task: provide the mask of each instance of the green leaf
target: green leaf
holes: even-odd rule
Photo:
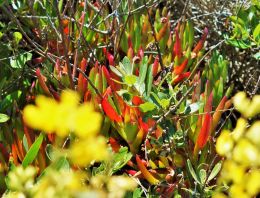
[[[145,112],[146,112],[154,110],[156,106],[152,103],[150,102],[146,102],[144,103],[139,106],[142,111]]]
[[[200,102],[195,103],[189,104],[188,107],[187,105],[184,111],[184,115],[185,114],[193,113],[199,110],[202,105],[202,103]]]
[[[123,76],[121,72],[116,68],[112,66],[110,68],[112,72],[116,74],[117,76],[122,77]]]
[[[221,169],[222,165],[220,161],[219,163],[216,164],[212,170],[207,180],[207,182],[208,182],[215,178]]]
[[[4,111],[11,106],[12,106],[13,102],[19,100],[20,97],[22,93],[19,89],[18,91],[13,92],[5,97],[1,102],[0,100],[0,110],[3,111]]]
[[[126,122],[124,129],[124,131],[126,135],[126,141],[129,142],[133,142],[135,140],[138,130],[138,126],[137,124],[127,123]]]
[[[62,169],[68,170],[70,169],[70,165],[66,157],[64,156],[63,156],[59,158],[55,161],[49,166],[45,169],[43,171],[39,177],[36,179],[40,180],[40,178],[44,175],[50,170],[56,170],[58,171]]]
[[[256,55],[255,53],[253,57],[258,60],[260,60],[260,52],[257,52]]]
[[[124,77],[124,82],[129,86],[130,86],[134,85],[137,81],[137,76],[133,75],[128,75]]]
[[[38,153],[42,143],[44,137],[43,134],[40,134],[39,136],[32,145],[26,155],[22,163],[22,166],[25,167],[26,167],[34,161],[37,156]]]
[[[153,72],[152,74],[153,65],[151,65],[153,64],[149,65],[146,79],[146,84],[145,82],[146,86],[146,95],[148,98],[150,94],[152,89],[153,79]]]
[[[122,62],[124,69],[128,75],[131,75],[133,72],[133,66],[130,61],[128,57],[126,56],[125,56]]]
[[[7,0],[0,0],[0,7],[5,1]]]
[[[0,113],[0,123],[2,123],[7,122],[10,118],[8,115]]]
[[[22,34],[19,32],[14,32],[13,34],[14,40],[16,44],[20,44],[18,43],[20,42],[22,38]]]
[[[31,60],[32,56],[32,54],[28,52],[24,53],[23,53],[10,60],[10,63],[11,67],[16,68],[20,68],[20,69],[24,66],[27,61]]]
[[[126,147],[121,147],[118,153],[115,153],[113,156],[112,175],[113,174],[119,170],[124,166],[125,166],[130,159],[131,159],[132,155],[129,151],[128,153],[128,148]]]
[[[162,99],[161,101],[160,99],[160,104],[162,108],[166,109],[169,105],[170,103],[170,99]]]
[[[231,41],[231,39],[227,41],[229,45],[230,44],[234,46],[242,49],[246,49],[251,47],[251,46],[247,41],[239,40],[232,39]]]
[[[188,169],[191,175],[196,182],[200,184],[200,181],[197,176],[193,168],[190,160],[188,158],[187,163]]]
[[[206,175],[206,170],[202,169],[199,171],[199,175],[201,184],[204,184],[206,180],[207,174]]]
[[[258,42],[260,39],[260,24],[258,24],[254,30],[253,33],[253,38]]]
[[[146,55],[143,59],[141,64],[140,67],[138,82],[139,84],[143,84],[145,80],[147,71],[148,64],[147,66],[148,61],[148,57]]]

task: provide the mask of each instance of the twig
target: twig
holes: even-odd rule
[[[81,17],[83,18],[82,23],[80,26],[80,30],[78,39],[77,40],[77,47],[75,51],[74,62],[72,74],[74,80],[76,73],[76,69],[78,62],[78,52],[80,45],[81,41],[80,43],[81,40],[83,27],[85,19],[86,9],[87,5],[86,7],[86,0],[85,0],[84,9],[82,13],[82,16]]]
[[[88,6],[96,12],[97,12],[101,11],[98,9],[91,3],[87,0],[84,2],[87,3]]]
[[[68,73],[69,81],[70,81],[70,85],[71,89],[73,89],[74,91],[75,86],[74,88],[74,83],[73,81],[71,69],[69,65],[70,65],[70,62],[68,54],[68,50],[66,42],[65,37],[62,26],[62,21],[60,13],[58,7],[58,0],[54,1],[54,6],[56,10],[58,18],[59,24],[59,29],[61,34],[62,44],[64,49],[64,53],[65,59],[67,65],[66,65]]]
[[[149,12],[149,10],[147,6],[147,4],[144,0],[144,5],[147,11],[149,22],[151,26],[153,34],[153,35],[155,42],[156,47],[158,52],[159,61],[161,66],[161,69],[164,70],[165,66],[164,66],[161,54],[160,49],[156,35],[155,28],[154,30],[154,25],[153,25],[151,16]]]

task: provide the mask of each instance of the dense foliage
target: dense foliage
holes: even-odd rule
[[[247,5],[241,4],[226,21],[231,20],[230,28],[224,31],[223,40],[210,47],[207,41],[213,31],[206,26],[198,32],[192,20],[185,19],[185,4],[181,18],[173,21],[170,7],[163,1],[97,1],[29,0],[8,1],[0,0],[0,61],[1,65],[0,83],[0,191],[4,197],[173,197],[255,197],[260,194],[260,127],[258,117],[260,110],[260,97],[256,94],[259,86],[260,78],[250,99],[244,92],[239,92],[233,98],[233,84],[227,84],[231,65],[219,46],[230,45],[234,48],[252,50],[252,56],[258,61],[260,40],[260,2],[251,0]],[[233,112],[242,118],[231,119]]]

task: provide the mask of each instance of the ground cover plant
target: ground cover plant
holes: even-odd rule
[[[260,134],[259,115],[260,111],[259,76],[257,82],[249,78],[245,87],[253,84],[254,90],[247,95],[245,90],[235,93],[239,88],[234,84],[229,83],[233,69],[230,59],[221,49],[227,46],[234,50],[249,50],[253,59],[259,63],[260,27],[260,3],[256,1],[240,2],[236,1],[230,15],[226,17],[226,25],[220,40],[211,45],[209,41],[214,31],[211,26],[196,27],[197,22],[186,16],[190,6],[196,3],[188,0],[184,3],[178,19],[174,19],[170,3],[166,1],[146,0],[135,1],[117,0],[92,1],[22,0],[13,1],[1,0],[0,5],[0,58],[1,68],[0,78],[0,191],[3,197],[214,197],[258,197],[260,193]],[[255,68],[254,75],[259,73],[259,64]],[[172,6],[178,6],[175,0]]]

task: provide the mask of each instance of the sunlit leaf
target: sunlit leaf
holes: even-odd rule
[[[152,103],[151,102],[148,102],[144,103],[139,106],[142,111],[145,112],[151,111],[155,109],[156,106]]]
[[[10,62],[11,67],[16,68],[21,68],[25,65],[27,61],[31,60],[32,56],[32,54],[28,52],[24,53],[22,53],[17,56],[16,57],[11,59]]]
[[[2,123],[7,122],[10,118],[8,115],[0,113],[0,123]]]
[[[40,134],[39,136],[32,145],[29,149],[29,150],[26,155],[22,163],[23,166],[26,167],[34,161],[37,156],[37,155],[39,151],[44,137],[43,134]]]

